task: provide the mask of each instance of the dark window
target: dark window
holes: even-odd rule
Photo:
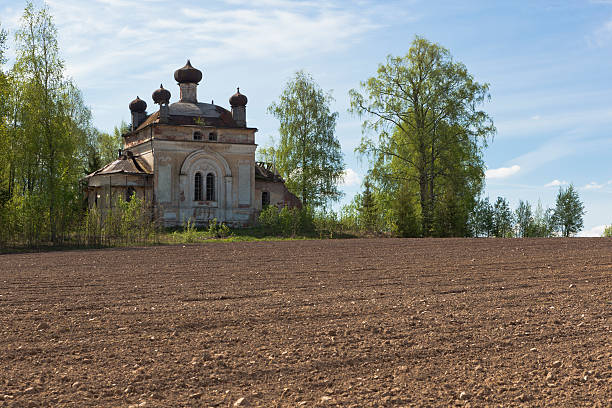
[[[216,133],[212,132],[210,133],[209,134],[209,141],[217,141],[217,137]]]
[[[203,199],[202,194],[203,196],[203,185],[202,174],[198,172],[195,174],[194,185],[194,201],[202,201]]]
[[[134,188],[130,186],[127,190],[126,193],[126,201],[129,202],[130,202],[132,198],[135,194],[135,190]]]
[[[198,131],[196,131],[195,133],[194,131],[193,138],[195,140],[202,140],[202,133]]]
[[[215,199],[215,178],[214,174],[210,173],[208,173],[206,177],[206,200],[210,201],[214,201]]]
[[[262,194],[262,208],[264,208],[270,205],[270,193],[266,191],[263,191]]]

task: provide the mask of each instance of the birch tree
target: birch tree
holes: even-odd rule
[[[395,190],[399,199],[399,192],[417,195],[418,208],[413,213],[420,218],[421,236],[468,234],[468,217],[483,186],[484,175],[483,150],[495,131],[492,120],[479,106],[489,99],[488,84],[477,83],[463,64],[454,61],[448,50],[421,37],[416,37],[406,55],[402,57],[388,56],[385,63],[379,65],[376,75],[361,83],[361,90],[350,90],[351,111],[363,118],[364,135],[357,151],[371,160],[374,180]]]
[[[280,138],[278,146],[268,150],[274,154],[275,166],[286,182],[287,187],[306,205],[314,207],[325,207],[329,202],[337,200],[342,196],[337,184],[343,179],[344,163],[339,141],[334,134],[338,112],[331,112],[330,105],[333,99],[330,93],[325,93],[314,81],[310,75],[299,70],[286,85],[278,101],[272,103],[267,110],[280,121],[279,134]]]
[[[16,33],[16,58],[14,66],[10,73],[12,95],[9,125],[12,143],[9,153],[11,169],[11,182],[14,187],[11,193],[15,208],[21,206],[22,220],[20,228],[26,232],[28,242],[44,240],[43,234],[48,234],[47,239],[54,243],[59,242],[68,225],[75,220],[80,198],[79,179],[83,176],[87,155],[88,140],[91,136],[91,115],[78,88],[64,76],[64,63],[60,57],[56,30],[47,7],[36,9],[32,3],[28,3],[23,14],[20,27]]]
[[[562,237],[568,237],[573,236],[582,230],[584,225],[583,216],[585,213],[584,206],[574,186],[570,184],[567,188],[560,187],[557,195],[556,204],[553,215],[553,219]]]

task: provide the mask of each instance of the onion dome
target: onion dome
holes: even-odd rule
[[[164,88],[162,84],[160,84],[160,88],[153,92],[152,97],[153,100],[155,104],[169,104],[169,102],[171,95],[170,91]]]
[[[233,95],[230,97],[229,102],[232,107],[237,107],[246,106],[248,100],[247,97],[239,92],[239,88],[237,88],[237,92]]]
[[[130,111],[135,112],[144,113],[146,109],[147,105],[145,101],[141,100],[137,95],[137,98],[130,103],[129,106]]]
[[[196,84],[200,82],[202,78],[202,72],[192,66],[189,60],[188,60],[185,66],[176,70],[174,73],[175,80],[179,83],[196,83]]]

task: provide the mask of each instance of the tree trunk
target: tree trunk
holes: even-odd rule
[[[433,130],[431,146],[430,159],[429,189],[429,210],[428,212],[430,217],[429,222],[430,228],[433,224],[435,204],[435,192],[434,188],[435,168],[435,156],[436,134],[436,129],[434,124],[434,130]]]
[[[423,170],[419,178],[420,195],[421,217],[421,235],[425,237],[429,237],[429,219],[428,190],[428,183],[427,176]]]

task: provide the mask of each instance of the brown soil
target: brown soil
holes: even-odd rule
[[[612,239],[458,239],[430,240],[374,239],[235,243],[6,255],[0,256],[0,406],[222,406],[371,406],[589,406],[612,407]]]

